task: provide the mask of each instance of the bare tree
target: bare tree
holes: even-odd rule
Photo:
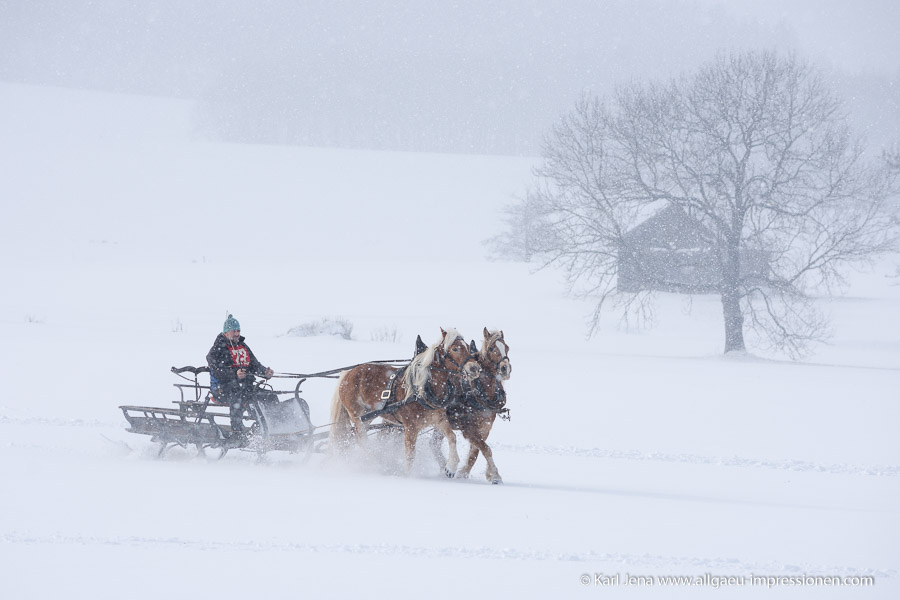
[[[795,356],[808,349],[808,342],[823,338],[827,325],[811,303],[811,294],[826,292],[842,284],[845,265],[870,259],[897,246],[898,228],[888,201],[896,191],[897,174],[885,162],[865,163],[862,143],[850,135],[842,107],[814,68],[799,59],[766,52],[748,52],[721,56],[694,75],[664,84],[634,85],[620,89],[611,100],[584,97],[544,140],[542,165],[536,171],[539,183],[531,192],[554,235],[544,253],[547,263],[561,264],[566,269],[573,291],[598,298],[591,332],[608,300],[641,301],[641,294],[627,293],[616,286],[620,253],[629,251],[626,233],[660,207],[675,205],[700,223],[710,239],[717,277],[714,287],[722,302],[726,352],[745,350],[744,328],[752,329],[762,341]],[[767,269],[746,269],[746,255],[766,252]]]
[[[886,164],[888,169],[892,170],[896,175],[900,176],[900,143],[896,143],[882,153],[882,157]],[[895,266],[894,274],[888,277],[895,279],[900,279],[900,263]],[[900,226],[900,214],[895,216],[899,228]],[[898,285],[896,282],[892,285]]]
[[[547,209],[540,196],[529,189],[525,197],[503,208],[503,218],[506,228],[504,232],[485,241],[493,258],[530,262],[534,256],[538,256],[555,246],[553,239],[555,234],[548,221]]]
[[[889,168],[900,173],[900,144],[894,144],[891,148],[883,152],[883,157]]]

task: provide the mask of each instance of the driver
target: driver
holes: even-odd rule
[[[268,379],[274,375],[273,370],[261,364],[245,342],[245,338],[240,335],[240,324],[230,313],[224,323],[222,333],[217,336],[213,345],[207,356],[211,379],[211,392],[217,403],[229,405],[232,437],[238,438],[244,436],[243,412],[254,393],[254,374]]]

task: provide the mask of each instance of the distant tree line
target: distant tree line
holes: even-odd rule
[[[407,65],[388,79],[384,70],[367,69],[366,63],[342,65],[339,72],[330,73],[326,65],[317,63],[292,72],[276,66],[247,64],[205,90],[196,107],[194,122],[198,133],[206,138],[223,141],[413,151],[520,155],[534,153],[557,100],[549,90],[537,89],[513,69],[503,73],[477,71],[467,72],[458,68],[430,70],[426,62],[419,71]]]
[[[194,115],[195,131],[204,138],[221,141],[411,151],[538,156],[543,134],[583,89],[603,89],[605,78],[593,79],[580,56],[578,68],[555,72],[552,64],[520,66],[514,58],[498,57],[473,67],[461,57],[451,57],[452,62],[442,63],[439,57],[420,57],[417,65],[408,60],[392,69],[360,59],[333,65],[329,56],[298,63],[265,62],[253,57],[232,65],[202,90]],[[900,88],[881,76],[836,76],[833,87],[843,97],[852,98],[847,110],[853,125],[866,130],[870,148],[879,148],[892,142],[891,133],[900,129]]]

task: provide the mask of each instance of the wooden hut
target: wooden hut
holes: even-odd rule
[[[714,293],[720,290],[722,277],[716,248],[714,235],[677,205],[672,203],[625,234],[618,255],[617,287],[620,291],[631,292],[650,290],[684,293]],[[742,276],[765,277],[769,271],[769,262],[767,253],[763,251],[745,251],[742,257]]]

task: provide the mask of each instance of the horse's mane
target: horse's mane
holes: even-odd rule
[[[446,334],[443,339],[433,344],[424,351],[412,359],[403,376],[403,383],[406,390],[406,395],[404,400],[410,397],[415,393],[424,397],[424,387],[430,376],[431,372],[430,368],[434,360],[434,354],[438,347],[443,344],[445,353],[455,341],[462,337],[456,329],[451,328],[446,330]]]
[[[504,334],[499,330],[489,332],[489,337],[484,340],[479,353],[479,359],[486,359],[488,350],[497,340],[502,338]],[[504,355],[505,357],[508,349],[504,343]]]

